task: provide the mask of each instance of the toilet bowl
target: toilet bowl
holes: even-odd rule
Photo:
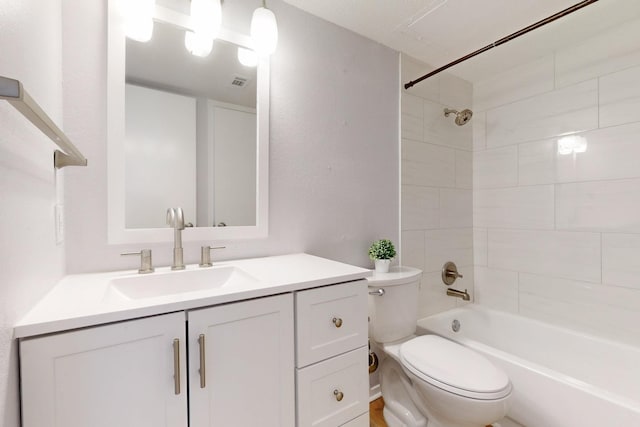
[[[407,267],[396,267],[388,273],[377,273],[369,278],[370,300],[370,335],[382,347],[386,356],[381,364],[380,379],[382,394],[385,401],[384,417],[389,427],[483,427],[504,417],[507,413],[512,389],[508,376],[483,356],[459,344],[435,335],[414,336],[417,314],[418,283],[422,271]]]

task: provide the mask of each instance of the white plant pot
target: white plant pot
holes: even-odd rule
[[[389,270],[390,265],[392,260],[390,259],[376,259],[375,261],[374,259],[375,267],[375,271],[378,272],[383,273],[387,273]]]

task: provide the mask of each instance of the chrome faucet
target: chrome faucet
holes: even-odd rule
[[[167,223],[169,226],[174,228],[174,238],[173,261],[171,268],[173,270],[180,270],[185,269],[183,258],[182,238],[181,233],[185,227],[184,220],[184,216],[182,208],[178,207],[176,208],[169,208],[167,211]]]
[[[450,288],[446,290],[446,295],[451,296],[458,297],[465,301],[470,301],[470,296],[467,291],[467,289],[466,288],[464,292],[458,290]]]

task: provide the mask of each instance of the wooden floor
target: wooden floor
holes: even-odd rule
[[[383,414],[384,402],[382,398],[379,398],[370,403],[370,427],[387,427],[387,425],[383,418]]]

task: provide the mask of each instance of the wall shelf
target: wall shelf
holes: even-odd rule
[[[62,131],[36,102],[29,95],[18,80],[0,76],[0,98],[7,101],[22,114],[33,124],[52,140],[61,150],[54,151],[54,167],[58,169],[68,166],[87,166],[87,160]]]

